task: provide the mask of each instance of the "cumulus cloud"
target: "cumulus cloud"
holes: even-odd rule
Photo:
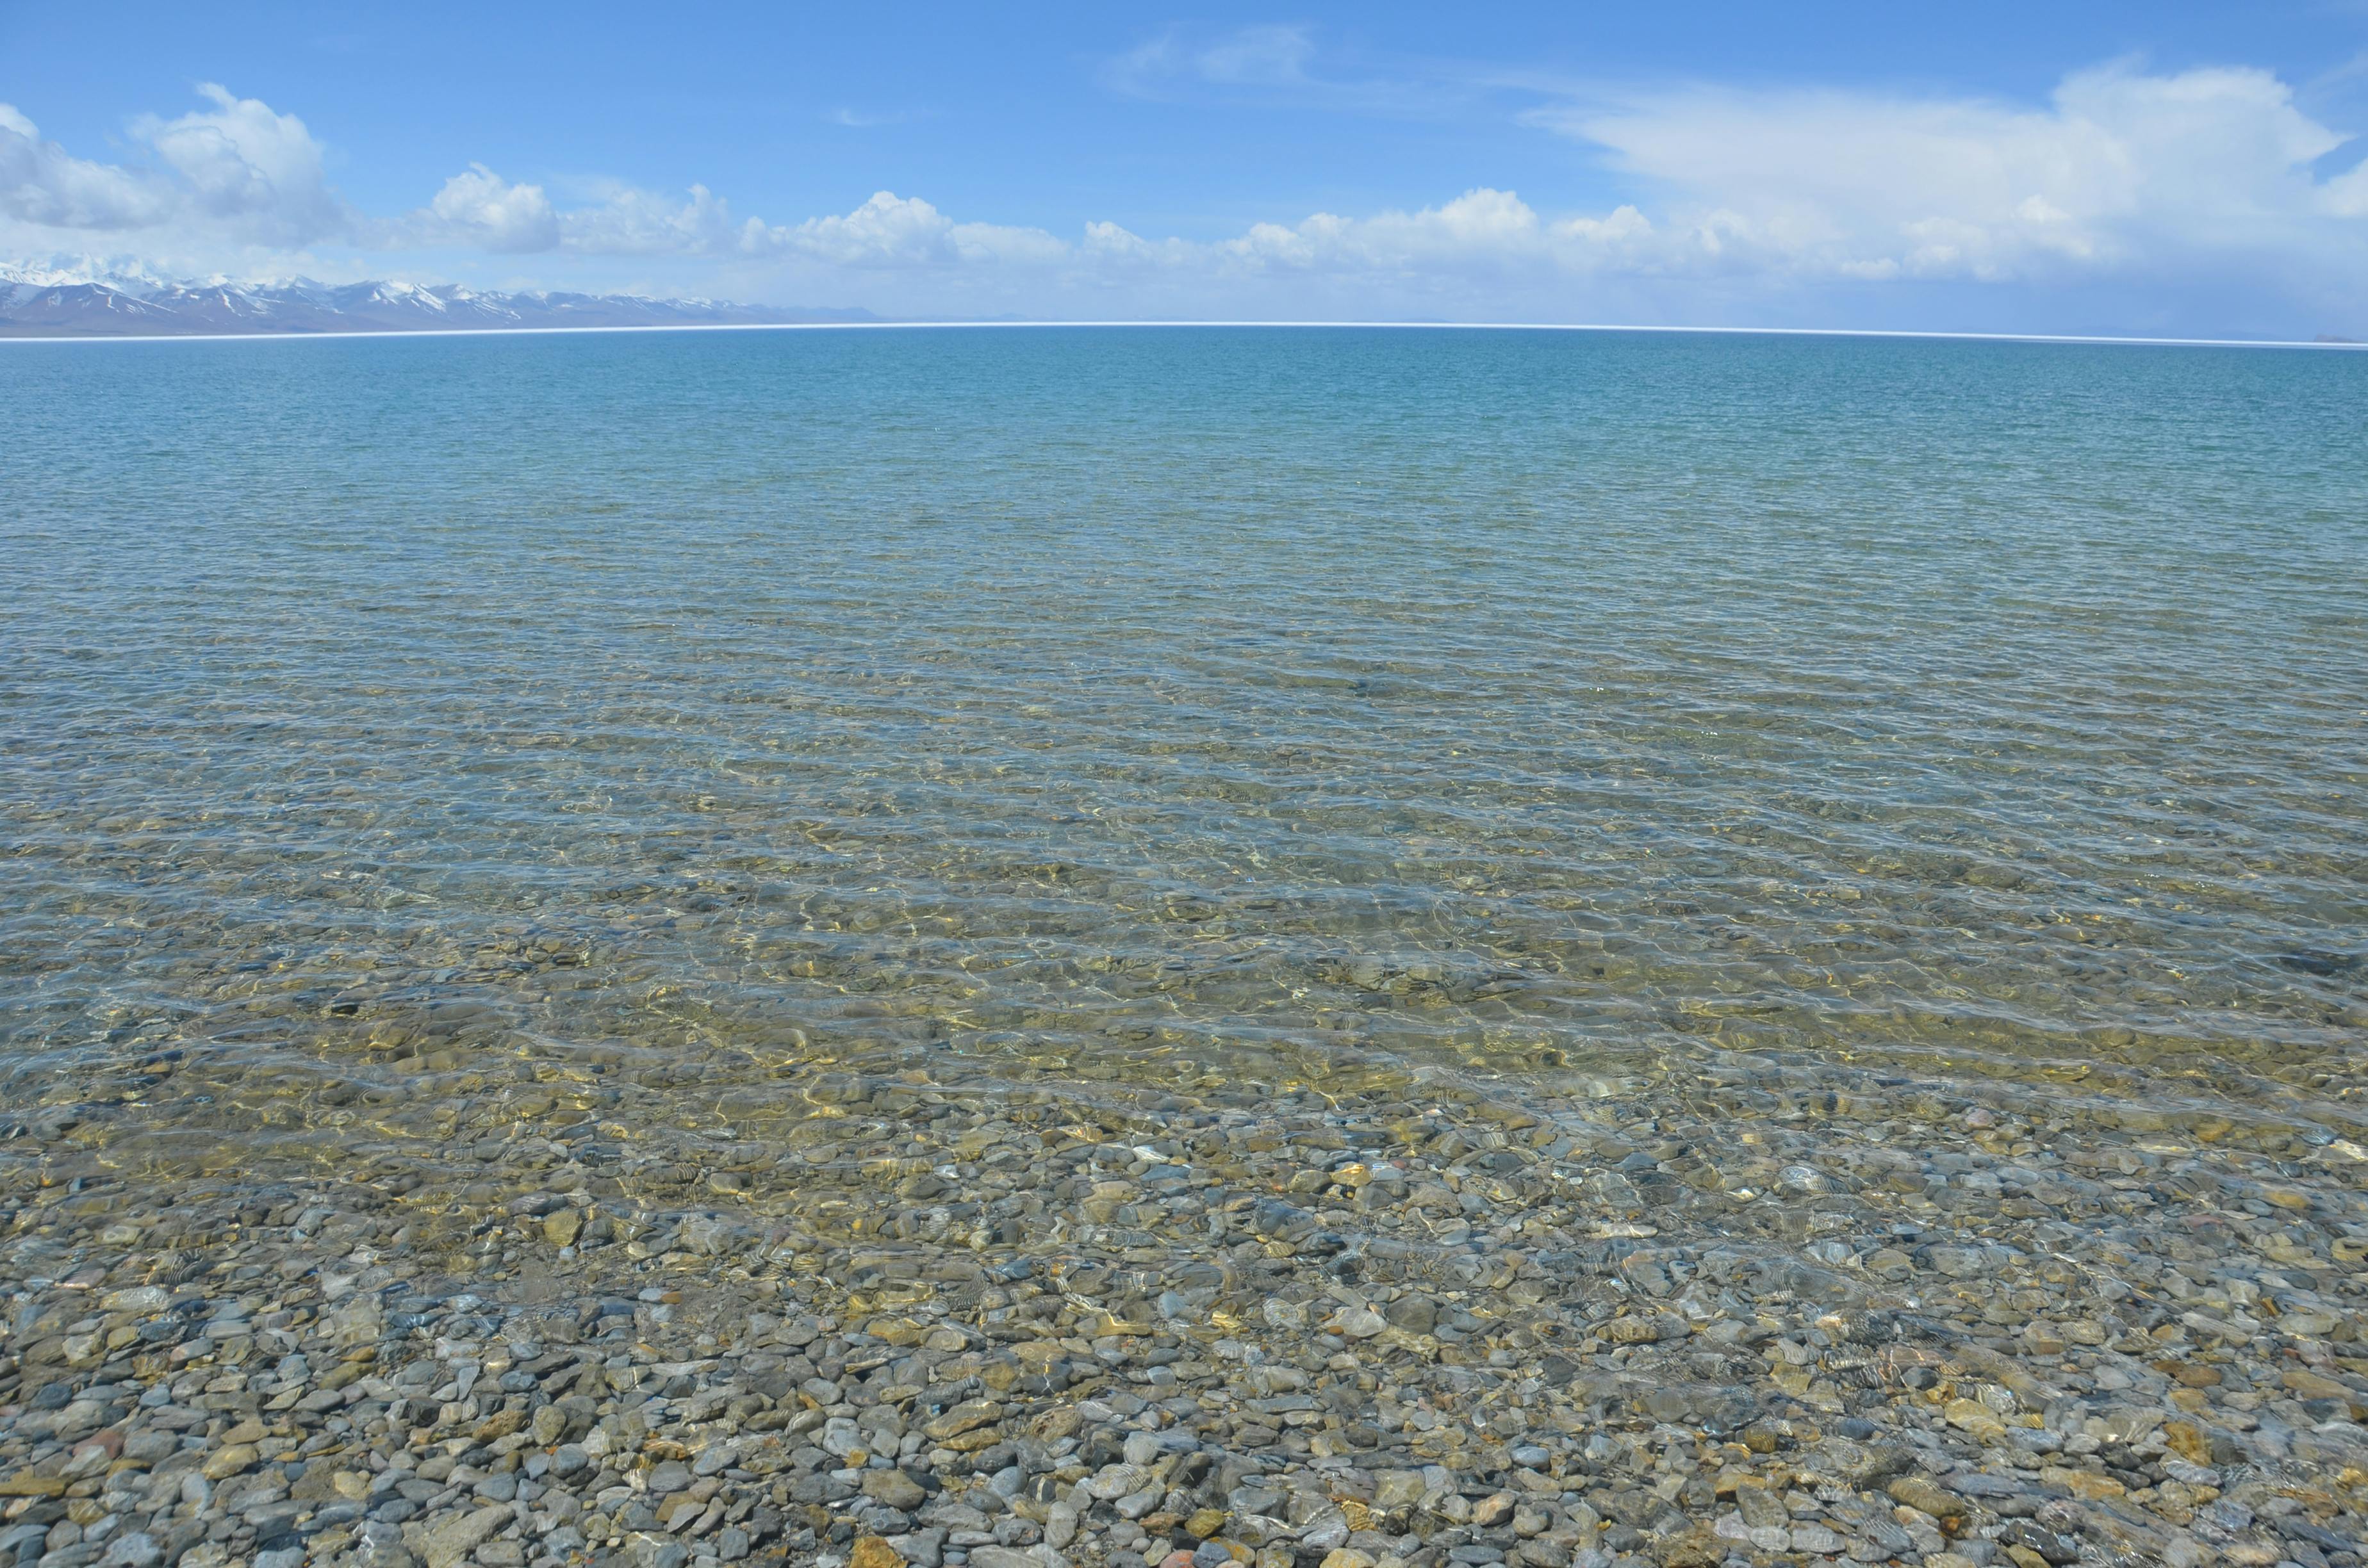
[[[131,235],[148,231],[182,241],[202,238],[251,246],[290,247],[340,235],[351,229],[352,214],[326,181],[323,150],[299,117],[277,113],[260,100],[240,98],[216,84],[198,89],[211,107],[169,119],[145,115],[131,124],[131,138],[150,155],[145,164],[124,165],[79,159],[41,137],[33,122],[15,107],[0,103],[0,217],[26,230]]]
[[[1079,256],[1106,265],[1284,277],[1338,278],[1383,275],[1407,279],[1429,277],[1474,281],[1495,276],[1548,280],[1555,277],[1660,266],[1713,249],[1720,243],[1715,230],[1659,230],[1634,205],[1622,205],[1602,215],[1577,215],[1549,222],[1513,192],[1479,187],[1440,205],[1411,211],[1389,210],[1362,219],[1318,212],[1294,224],[1259,223],[1232,239],[1196,244],[1178,240],[1148,241],[1110,222],[1088,224]]]
[[[1513,193],[1481,187],[1437,207],[1357,218],[1318,212],[1295,224],[1260,223],[1231,240],[1145,239],[1108,221],[1088,222],[1075,244],[1040,228],[955,221],[927,200],[882,190],[848,212],[780,225],[734,218],[722,199],[697,186],[682,199],[625,187],[609,190],[600,203],[558,215],[558,247],[585,254],[691,256],[800,261],[851,270],[996,268],[1074,277],[1100,270],[1158,269],[1282,274],[1417,273],[1426,269],[1600,267],[1633,256],[1641,242],[1663,237],[1634,206],[1548,222]],[[536,190],[493,183],[499,191]],[[456,176],[448,192],[472,176]]]
[[[2321,204],[2331,216],[2356,219],[2368,218],[2368,162],[2364,162],[2349,173],[2329,180],[2321,191]]]
[[[780,225],[734,216],[726,201],[700,185],[678,198],[618,184],[600,187],[593,204],[557,212],[539,186],[511,184],[480,165],[450,178],[430,207],[414,217],[407,234],[421,243],[473,244],[495,251],[562,250],[581,255],[794,259],[854,269],[956,267],[978,263],[1047,264],[1065,259],[1071,248],[1042,229],[956,222],[925,200],[882,190],[850,211]]]
[[[622,256],[694,256],[727,254],[738,248],[743,236],[725,202],[700,185],[678,199],[612,182],[598,186],[593,203],[561,210],[540,185],[510,182],[480,163],[466,170],[450,177],[428,206],[376,235],[381,248],[400,249],[420,245],[468,247],[509,254],[557,251]]]
[[[812,219],[792,227],[751,226],[743,236],[748,249],[798,256],[834,265],[857,267],[903,267],[974,264],[1054,264],[1066,259],[1070,248],[1045,230],[951,221],[925,199],[899,197],[883,189],[847,215]]]
[[[496,253],[525,254],[555,248],[560,239],[560,220],[541,186],[507,182],[482,164],[472,164],[467,171],[450,177],[434,198],[425,216],[438,237],[450,243],[474,245]]]
[[[626,186],[605,186],[598,205],[572,210],[562,219],[563,245],[578,253],[636,256],[711,256],[739,249],[746,226],[734,223],[726,202],[703,186],[693,185],[680,199]]]
[[[1753,259],[1788,270],[1861,278],[1961,278],[1992,281],[2174,263],[2205,253],[2283,251],[2315,244],[2353,255],[2360,235],[2332,227],[2363,195],[2361,171],[2321,184],[2312,167],[2346,141],[2298,109],[2287,86],[2267,72],[2226,68],[2153,76],[2117,65],[2067,76],[2044,108],[1840,93],[1750,93],[1702,89],[1544,111],[1539,120],[1609,151],[1618,169],[1649,183],[1697,225],[1713,225]]]
[[[539,187],[505,186],[480,168],[446,187],[453,207],[518,216],[478,223],[493,249],[552,245],[584,253],[695,256],[800,263],[848,272],[996,269],[1062,284],[1190,275],[1204,278],[1376,278],[1471,290],[1510,279],[1534,289],[1587,278],[1869,283],[1914,278],[2004,282],[2169,270],[2247,256],[2336,278],[2356,275],[2368,230],[2368,165],[2322,177],[2315,171],[2346,140],[2307,116],[2271,74],[2236,68],[2154,74],[2113,65],[2068,76],[2044,106],[1835,92],[1756,92],[1700,88],[1554,107],[1531,118],[1596,148],[1634,188],[1636,199],[1589,212],[1543,214],[1510,191],[1480,185],[1434,207],[1257,223],[1230,239],[1144,238],[1111,222],[1089,222],[1073,242],[1035,228],[959,221],[922,199],[881,191],[850,211],[785,223],[737,218],[704,187],[677,199],[620,187],[591,206],[552,215]],[[1312,42],[1301,29],[1258,28],[1188,52],[1170,37],[1137,52],[1140,71],[1188,69],[1209,81],[1275,84],[1305,76]]]
[[[347,209],[326,183],[323,151],[299,117],[277,113],[258,99],[240,99],[217,84],[202,84],[198,91],[214,107],[165,121],[148,116],[134,123],[134,133],[152,145],[200,211],[269,241],[298,245],[336,233],[347,225]]]
[[[144,227],[163,221],[172,209],[171,194],[156,181],[120,168],[73,157],[55,142],[42,140],[35,124],[14,107],[0,102],[0,213],[27,224],[77,231],[115,231]]]

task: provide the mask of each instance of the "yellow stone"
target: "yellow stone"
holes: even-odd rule
[[[1893,1480],[1886,1489],[1893,1500],[1936,1518],[1944,1519],[1964,1516],[1967,1509],[1962,1499],[1921,1475],[1910,1475]]]
[[[876,1536],[863,1536],[856,1539],[848,1561],[848,1568],[905,1568],[906,1559],[883,1539]]]
[[[2284,1387],[2306,1399],[2349,1399],[2353,1391],[2339,1381],[2303,1369],[2297,1369],[2284,1373],[2281,1380]]]
[[[894,1316],[882,1316],[872,1319],[866,1326],[866,1332],[888,1344],[901,1347],[920,1344],[926,1333],[920,1325],[908,1318]]]
[[[1950,1402],[1942,1412],[1950,1424],[1985,1442],[1994,1442],[2004,1438],[2006,1429],[2003,1421],[1987,1405],[1977,1401],[1963,1398]]]
[[[976,1429],[992,1427],[1003,1415],[1002,1406],[996,1402],[980,1400],[965,1402],[953,1407],[925,1424],[922,1429],[927,1437],[941,1442]]]
[[[526,1425],[527,1413],[517,1410],[506,1410],[495,1414],[478,1424],[472,1436],[478,1443],[489,1443],[509,1435]]]
[[[2162,1430],[2167,1446],[2187,1461],[2200,1466],[2210,1464],[2210,1444],[2203,1429],[2193,1422],[2174,1420],[2164,1423]]]
[[[1084,1425],[1082,1415],[1073,1406],[1060,1406],[1038,1415],[1030,1424],[1030,1430],[1034,1437],[1048,1443],[1054,1443],[1076,1434]]]
[[[1625,1345],[1655,1342],[1661,1336],[1662,1325],[1656,1318],[1630,1316],[1614,1319],[1603,1327],[1602,1336],[1614,1343]],[[1804,1387],[1807,1379],[1804,1373],[1802,1379]]]
[[[2051,1465],[2041,1468],[2040,1478],[2044,1485],[2061,1488],[2091,1501],[2123,1496],[2126,1491],[2123,1483],[2097,1472],[2066,1466]]]
[[[256,1462],[258,1456],[257,1449],[251,1443],[233,1443],[218,1449],[204,1461],[201,1467],[202,1472],[209,1480],[221,1480],[243,1471]]]

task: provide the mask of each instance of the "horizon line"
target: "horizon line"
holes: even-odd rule
[[[2368,348],[2368,343],[2337,340],[2185,337],[1869,328],[1645,324],[1606,323],[1444,322],[1323,320],[1194,319],[1028,321],[959,319],[739,323],[687,323],[638,324],[362,329],[316,332],[0,335],[0,343],[211,343],[657,333],[1109,328],[1178,329],[1185,328],[1368,329],[1793,336],[2107,346],[2347,350]]]

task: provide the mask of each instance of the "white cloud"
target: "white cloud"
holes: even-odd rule
[[[134,122],[134,133],[149,143],[179,179],[198,210],[273,244],[301,244],[336,233],[347,224],[347,210],[326,183],[322,149],[297,116],[278,114],[258,99],[239,99],[217,84],[202,84],[198,91],[215,107],[166,121],[149,117]]]
[[[482,164],[472,164],[467,171],[450,177],[431,202],[427,217],[445,242],[472,244],[495,253],[520,254],[551,250],[560,243],[559,219],[541,186],[508,183]]]
[[[726,205],[704,187],[694,186],[682,200],[613,183],[597,187],[598,204],[560,210],[541,186],[507,180],[481,163],[448,178],[428,206],[394,222],[373,226],[367,237],[373,249],[391,251],[424,248],[462,248],[513,255],[559,251],[613,256],[700,256],[729,250],[735,237]]]
[[[1715,232],[1661,232],[1633,205],[1623,205],[1600,217],[1581,215],[1549,222],[1513,192],[1480,187],[1437,207],[1357,218],[1318,212],[1295,224],[1258,223],[1234,239],[1203,244],[1145,240],[1112,223],[1089,223],[1079,259],[1104,265],[1281,277],[1344,278],[1384,276],[1463,282],[1524,276],[1536,280],[1622,269],[1635,270],[1717,244]]]
[[[781,251],[806,255],[827,263],[854,267],[954,265],[967,259],[951,239],[954,224],[924,199],[900,198],[883,189],[848,214],[810,219],[793,228],[751,231],[754,243]]]
[[[143,227],[162,221],[172,209],[171,194],[156,181],[120,168],[72,157],[54,142],[41,140],[34,123],[12,106],[0,103],[0,214],[26,224],[76,231],[114,231]]]
[[[351,213],[326,182],[323,150],[301,119],[207,83],[198,90],[211,107],[168,120],[146,115],[131,122],[131,135],[154,158],[145,167],[103,164],[74,157],[40,137],[34,122],[12,106],[0,104],[0,216],[9,238],[26,249],[95,233],[155,238],[144,250],[208,244],[284,249],[343,235],[353,226]]]
[[[698,256],[796,265],[847,273],[994,273],[1057,289],[1152,279],[1377,281],[1440,296],[1517,285],[1533,298],[1607,277],[1761,289],[1941,278],[1989,283],[2096,278],[2239,262],[2358,294],[2357,269],[2368,232],[2368,167],[2320,180],[2313,169],[2345,140],[2298,109],[2287,86],[2265,72],[2230,69],[2153,75],[2117,65],[2071,75],[2044,107],[1834,92],[1759,93],[1702,88],[1544,111],[1540,122],[1603,149],[1640,198],[1592,212],[1543,215],[1511,192],[1481,185],[1433,208],[1256,223],[1231,239],[1148,239],[1110,222],[1089,222],[1074,243],[1039,229],[957,221],[924,199],[882,191],[850,211],[784,224],[733,218],[722,199],[697,187],[682,200],[620,187],[597,206],[557,215],[561,245],[577,253]],[[1304,31],[1250,29],[1176,61],[1172,39],[1138,62],[1235,83],[1275,83],[1304,73],[1309,44]]]
[[[2041,105],[1958,96],[1719,87],[1582,93],[1517,72],[1485,77],[1486,92],[1549,94],[1555,101],[1522,118],[1596,148],[1628,198],[1608,212],[1542,215],[1506,192],[1482,187],[1432,210],[1260,223],[1216,246],[1147,242],[1114,227],[1090,229],[1083,249],[1106,268],[1199,267],[1271,278],[1426,279],[1438,291],[1520,281],[1533,290],[1618,278],[1736,298],[1898,282],[2050,288],[2089,281],[2212,279],[2218,288],[2308,299],[2357,312],[2368,299],[2368,164],[2341,159],[2349,140],[2306,114],[2272,73],[2237,67],[2155,74],[2122,62],[2073,74]],[[1195,46],[1171,31],[1110,65],[1106,83],[1144,96],[1182,85],[1292,89],[1292,101],[1376,112],[1417,113],[1485,78],[1443,66],[1415,86],[1319,75],[1312,35],[1297,28],[1253,28]]]
[[[680,200],[627,186],[606,187],[600,206],[567,211],[561,219],[562,244],[575,253],[636,256],[706,256],[732,251],[739,245],[744,231],[732,218],[726,202],[703,187],[694,185]]]
[[[1070,248],[1044,230],[951,221],[925,199],[900,198],[883,189],[847,215],[812,219],[792,227],[770,228],[752,222],[743,235],[749,251],[784,254],[848,267],[910,267],[990,264],[1051,264],[1065,259]]]
[[[616,183],[596,187],[592,205],[556,210],[541,186],[511,183],[481,164],[467,170],[450,178],[427,208],[374,230],[370,237],[381,249],[462,246],[511,254],[554,250],[577,256],[672,257],[732,262],[796,262],[850,271],[959,269],[984,265],[1043,267],[1070,260],[1074,248],[1042,229],[953,221],[925,199],[880,191],[850,211],[782,225],[735,217],[725,200],[700,185],[678,198]]]
[[[2354,219],[2368,218],[2368,162],[2364,162],[2349,173],[2329,180],[2321,190],[2321,204],[2325,210],[2333,216]]]
[[[2321,185],[2311,167],[2345,141],[2296,108],[2290,89],[2265,71],[2227,69],[2149,76],[2118,65],[2067,76],[2045,108],[2021,108],[1973,99],[1910,98],[1845,93],[1750,93],[1702,89],[1545,112],[1542,121],[1609,150],[1620,170],[1646,181],[1697,222],[1716,222],[1754,263],[1790,272],[1866,278],[1961,278],[1992,281],[2165,266],[2199,256],[2333,246],[2351,256],[2361,238],[2326,222],[2344,215],[2359,174]]]

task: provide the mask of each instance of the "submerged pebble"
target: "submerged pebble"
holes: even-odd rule
[[[1693,1568],[1736,1563],[2361,1565],[2368,1472],[2368,1001],[2362,995],[2359,577],[2355,357],[1800,340],[1082,333],[322,345],[35,358],[0,387],[0,1568]]]
[[[1393,1089],[1231,1084],[1126,1108],[1008,1081],[999,1090],[833,1068],[790,1083],[803,1115],[770,1137],[706,1152],[557,1122],[440,1181],[384,1150],[270,1185],[195,1178],[165,1196],[70,1148],[12,1167],[9,1192],[17,1276],[0,1381],[0,1480],[17,1562],[45,1565],[343,1562],[393,1568],[707,1562],[1531,1564],[1753,1561],[2357,1563],[2368,1388],[2359,1338],[2367,1236],[2351,1165],[2308,1143],[2178,1142],[2077,1108],[1803,1092],[1779,1062],[1738,1058],[1612,1098],[1491,1095],[1444,1075]],[[548,1223],[561,1210],[586,1216],[565,1244]],[[1640,1150],[1674,1178],[1638,1187]]]

